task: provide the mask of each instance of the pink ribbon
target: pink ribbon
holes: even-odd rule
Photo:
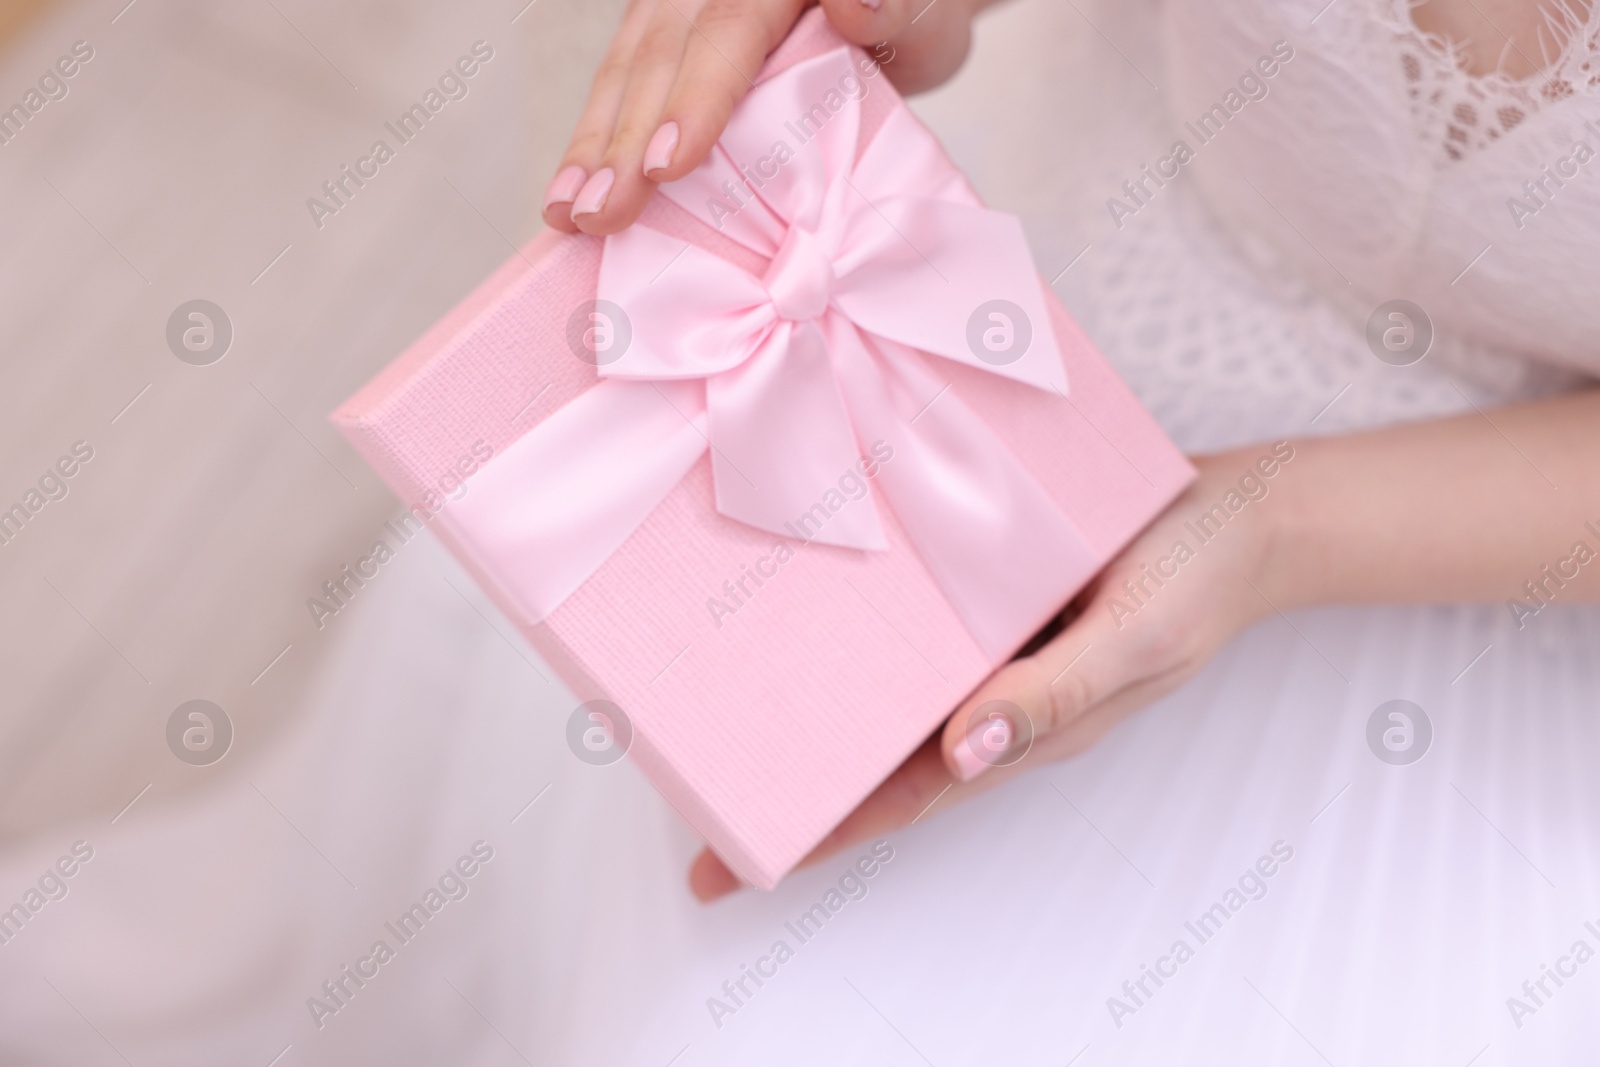
[[[531,623],[546,617],[612,555],[710,448],[717,508],[723,515],[785,537],[877,440],[894,450],[873,481],[978,646],[995,661],[1011,654],[1100,564],[1070,520],[983,421],[960,401],[921,353],[929,353],[1064,396],[1068,388],[1050,317],[1019,221],[983,207],[925,129],[899,101],[857,160],[862,80],[847,48],[798,64],[753,88],[706,164],[660,192],[771,263],[761,277],[701,248],[638,224],[606,240],[597,297],[623,308],[632,338],[620,357],[597,368],[602,381],[523,436],[474,477],[472,491],[449,507],[457,528]],[[876,501],[870,495],[834,511],[811,539],[854,550],[887,549]],[[968,327],[981,306],[996,299],[1022,310],[978,319],[978,330],[1032,334],[1028,348],[1010,362],[979,358]]]

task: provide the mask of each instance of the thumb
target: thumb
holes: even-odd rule
[[[908,29],[926,4],[928,0],[819,0],[829,21],[840,35],[853,43],[867,48],[900,35]]]
[[[1012,661],[991,675],[950,717],[943,732],[942,747],[945,764],[958,781],[969,781],[993,767],[1009,766],[1022,760],[1037,741],[1066,727],[1138,679],[1138,664],[1097,595],[1079,617],[1034,655]]]
[[[876,65],[882,68],[901,93],[921,92],[944,82],[961,66],[970,48],[973,5],[969,0],[841,0],[820,0],[828,19],[842,37],[867,49]]]

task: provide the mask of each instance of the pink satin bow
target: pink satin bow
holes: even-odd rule
[[[844,48],[785,70],[751,90],[705,165],[660,192],[771,263],[760,278],[702,248],[639,225],[607,239],[596,297],[622,308],[627,347],[597,368],[603,381],[530,431],[475,476],[472,491],[449,509],[531,622],[547,616],[613,553],[710,447],[718,511],[786,538],[877,440],[894,449],[874,481],[979,648],[998,661],[1100,566],[1069,519],[982,420],[951,393],[922,353],[930,353],[1065,396],[1067,387],[1050,315],[1018,220],[984,208],[926,130],[898,101],[857,160],[861,98],[871,87]],[[870,495],[832,511],[810,539],[862,551],[888,548],[876,504]]]

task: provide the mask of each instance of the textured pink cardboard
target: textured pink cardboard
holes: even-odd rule
[[[983,656],[916,555],[889,507],[880,507],[891,550],[873,553],[789,540],[792,557],[778,565],[773,552],[781,538],[723,517],[715,510],[709,460],[705,457],[615,555],[549,617],[536,625],[517,618],[489,571],[462,548],[446,506],[430,524],[580,698],[614,700],[628,715],[634,735],[630,754],[667,799],[747,882],[769,889],[933,731],[959,701],[999,665]],[[537,237],[335,413],[332,419],[404,501],[449,488],[474,467],[474,445],[497,452],[598,381],[593,367],[575,358],[567,340],[568,316],[595,293],[603,241],[550,231]],[[1071,400],[930,356],[930,364],[992,428],[1067,514],[1099,557],[1107,561],[1188,484],[1195,472],[1046,290],[1070,388]],[[644,221],[761,272],[764,262],[658,196]],[[764,76],[842,43],[814,11],[769,60]],[[865,100],[864,144],[893,98],[886,78],[877,77]],[[723,584],[742,580],[747,594],[732,615],[709,610],[711,597],[731,606]]]

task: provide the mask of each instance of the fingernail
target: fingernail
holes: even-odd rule
[[[1001,764],[1016,735],[1016,728],[1010,717],[1002,712],[992,712],[984,717],[974,717],[964,738],[954,747],[953,758],[960,782],[970,781],[989,768]]]
[[[606,167],[593,174],[584,184],[574,200],[571,214],[575,217],[599,212],[604,206],[615,181],[615,174],[612,168]]]
[[[881,7],[881,0],[860,0],[863,6],[875,11]]]
[[[659,127],[646,147],[643,165],[644,174],[649,175],[651,171],[664,169],[671,165],[672,159],[680,138],[679,125],[674,121],[668,121]]]
[[[690,890],[701,903],[709,903],[733,892],[742,886],[740,880],[718,859],[708,852],[702,852],[692,864],[689,875]]]
[[[543,206],[546,210],[554,204],[572,202],[585,180],[587,172],[579,165],[570,165],[558,173],[550,182]]]
[[[970,747],[970,739],[964,739],[957,743],[953,752],[953,761],[956,767],[958,780],[962,782],[970,781],[981,773],[987,766]]]

